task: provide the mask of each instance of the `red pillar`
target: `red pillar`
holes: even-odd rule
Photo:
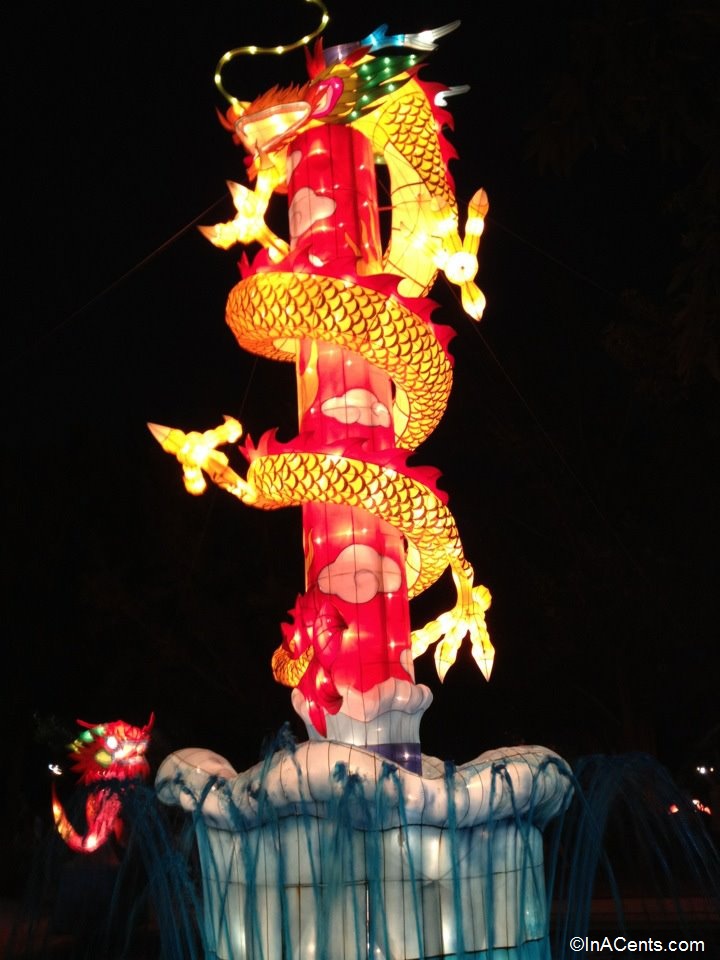
[[[338,714],[327,713],[327,736],[368,747],[406,766],[419,770],[419,717],[430,699],[429,690],[414,687],[404,542],[397,530],[361,509],[343,505],[312,503],[303,507],[303,530],[306,570],[306,597],[317,610],[323,601],[330,600],[347,624],[331,664],[323,664],[344,701]],[[302,250],[316,269],[362,284],[362,275],[382,272],[374,161],[370,141],[349,127],[324,125],[299,136],[292,144],[289,160],[288,195],[292,250]],[[357,354],[329,342],[304,340],[298,345],[297,366],[300,443],[311,449],[363,458],[396,448],[392,417],[393,386],[388,376]],[[307,704],[297,690],[293,702],[308,724]]]

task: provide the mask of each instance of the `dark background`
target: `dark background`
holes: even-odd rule
[[[704,3],[588,2],[506,5],[416,2],[401,11],[371,0],[354,6],[331,3],[326,44],[359,39],[385,20],[393,31],[416,31],[462,16],[462,28],[443,40],[421,76],[473,88],[451,102],[459,160],[452,165],[461,207],[481,184],[491,200],[478,277],[489,304],[479,328],[463,315],[452,291],[439,281],[440,319],[455,326],[456,385],[445,419],[415,461],[440,466],[469,559],[495,596],[488,620],[498,657],[488,685],[465,652],[440,686],[429,653],[417,662],[418,679],[430,685],[436,698],[421,727],[425,752],[461,762],[499,745],[539,741],[570,758],[589,752],[650,751],[682,778],[698,763],[718,763],[717,590],[718,303],[720,162],[717,7]],[[156,711],[155,762],[176,746],[211,746],[243,770],[286,719],[303,730],[268,666],[282,620],[302,585],[299,514],[252,512],[214,489],[198,499],[185,495],[178,467],[148,435],[145,420],[202,430],[233,413],[253,437],[276,425],[288,439],[296,426],[293,369],[242,354],[224,324],[224,301],[236,278],[237,252],[216,251],[192,226],[231,218],[225,179],[244,180],[243,157],[215,117],[214,63],[232,45],[290,42],[316,23],[315,9],[288,1],[254,6],[223,2],[25,9],[21,23],[6,24],[7,182],[4,385],[5,665],[0,672],[7,829],[14,831],[19,811],[49,813],[46,763],[62,758],[76,719],[144,721]],[[301,52],[285,57],[240,58],[228,72],[228,84],[241,99],[306,76]],[[412,607],[416,625],[449,606],[452,588],[444,580]]]

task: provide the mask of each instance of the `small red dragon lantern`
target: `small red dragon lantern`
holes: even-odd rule
[[[90,854],[104,845],[112,834],[120,842],[124,829],[122,818],[122,797],[115,784],[127,781],[144,781],[151,771],[145,755],[154,721],[153,713],[145,727],[134,726],[122,720],[98,724],[91,724],[78,719],[77,723],[85,729],[69,746],[69,756],[73,764],[72,770],[78,774],[80,783],[91,788],[86,804],[87,832],[82,836],[75,830],[58,798],[53,783],[52,794],[52,809],[55,825],[60,836],[73,851]],[[116,782],[113,786],[109,786],[110,781]]]

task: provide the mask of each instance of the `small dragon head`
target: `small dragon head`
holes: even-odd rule
[[[134,726],[122,720],[98,724],[93,724],[80,720],[76,722],[85,729],[69,746],[69,756],[73,763],[73,771],[78,774],[81,783],[88,784],[102,780],[117,779],[146,779],[151,771],[145,755],[154,721],[154,714],[150,714],[149,722],[143,727]]]

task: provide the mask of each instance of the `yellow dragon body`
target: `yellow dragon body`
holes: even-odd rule
[[[453,155],[440,131],[448,116],[437,105],[441,88],[422,84],[415,76],[421,58],[415,54],[381,57],[362,47],[338,61],[318,47],[309,61],[310,81],[302,87],[270,91],[250,103],[232,101],[225,123],[250,154],[255,190],[231,184],[237,215],[233,221],[201,229],[219,247],[256,240],[264,248],[229,295],[226,319],[242,348],[271,359],[295,362],[302,341],[340,345],[388,374],[394,386],[392,418],[397,451],[413,451],[435,429],[444,412],[452,384],[451,364],[444,338],[428,319],[433,304],[424,299],[440,270],[460,287],[465,311],[479,320],[485,300],[474,282],[479,241],[487,208],[486,193],[478,190],[469,206],[464,238],[459,235],[457,207],[446,161]],[[465,556],[454,519],[432,481],[405,467],[404,456],[377,458],[340,451],[304,449],[302,444],[275,445],[268,441],[246,454],[251,462],[246,478],[239,477],[217,447],[240,436],[240,424],[228,417],[224,425],[199,435],[151,425],[155,437],[182,463],[189,491],[203,492],[202,473],[247,504],[266,509],[314,503],[347,504],[391,524],[407,542],[406,570],[409,596],[420,594],[450,566],[458,594],[456,606],[411,635],[414,657],[436,642],[435,661],[441,679],[454,661],[463,638],[469,633],[475,660],[487,678],[494,658],[484,616],[491,600],[487,588],[473,584],[473,570]],[[347,239],[356,256],[347,270],[291,247],[268,229],[263,219],[271,194],[285,189],[295,162],[296,138],[323,125],[348,126],[370,142],[374,156],[388,166],[392,219],[389,243],[379,263]],[[296,686],[312,659],[312,649],[294,657],[281,647],[273,659],[274,675],[283,682]]]

